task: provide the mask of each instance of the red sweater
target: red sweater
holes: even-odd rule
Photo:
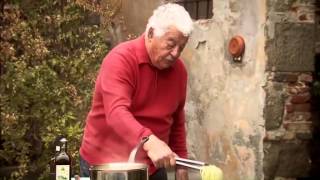
[[[187,158],[184,108],[186,93],[187,72],[181,60],[179,58],[172,67],[164,70],[159,70],[152,66],[145,47],[144,36],[138,38],[121,44],[116,47],[105,57],[96,81],[91,110],[87,116],[82,143],[80,150],[81,156],[90,164],[99,164],[111,162],[126,162],[132,149],[139,143],[142,137],[153,134],[168,144],[173,151],[181,157]],[[151,161],[147,156],[147,154],[142,148],[137,156],[136,161],[145,163],[149,165],[149,172],[152,173],[156,170]]]

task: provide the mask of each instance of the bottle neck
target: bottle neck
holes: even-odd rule
[[[67,147],[66,143],[63,143],[61,147],[61,152],[66,152]]]
[[[56,152],[60,152],[60,146],[56,146],[55,150]]]
[[[67,139],[65,138],[63,138],[60,140],[61,144],[61,152],[66,152],[67,150]]]

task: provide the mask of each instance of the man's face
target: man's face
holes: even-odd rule
[[[148,33],[147,31],[148,35],[147,44],[149,56],[150,56],[151,62],[156,68],[160,69],[164,69],[169,67],[173,65],[177,59],[184,48],[188,40],[188,37],[184,36],[181,32],[174,27],[170,27],[167,32],[163,35],[159,37],[155,36],[152,28],[151,27]]]

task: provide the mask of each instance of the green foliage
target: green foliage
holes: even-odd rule
[[[26,174],[38,173],[42,175],[37,179],[47,179],[49,174],[49,162],[54,152],[54,142],[58,136],[65,136],[68,140],[68,150],[74,159],[73,172],[78,174],[78,152],[85,118],[90,104],[92,91],[97,71],[103,57],[107,52],[107,46],[103,39],[99,26],[87,24],[89,18],[92,14],[73,2],[61,0],[17,1],[5,1],[0,16],[0,35],[0,81],[0,106],[1,110],[0,139],[0,166],[17,166],[21,167],[10,175],[12,179],[23,179]]]

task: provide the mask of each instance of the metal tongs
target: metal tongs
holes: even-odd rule
[[[183,158],[175,157],[176,163],[178,165],[184,166],[187,167],[198,170],[201,170],[203,166],[210,165],[204,162],[193,160]],[[129,156],[129,158],[128,162],[133,163],[135,162],[135,159],[137,152],[146,141],[148,141],[149,138],[147,137],[143,137],[145,138],[142,138],[139,144],[137,144],[131,152]]]
[[[176,157],[175,160],[176,160],[176,164],[179,165],[187,167],[198,170],[201,170],[203,166],[210,165],[206,163],[205,162],[193,160],[182,158]]]

